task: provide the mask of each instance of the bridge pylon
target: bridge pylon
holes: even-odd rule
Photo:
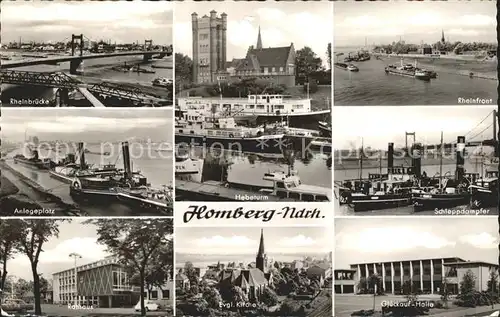
[[[80,52],[79,56],[83,56],[84,44],[83,34],[75,35],[77,34],[72,34],[71,46],[72,50],[72,56],[75,56],[75,50],[76,48],[75,41],[78,41],[78,47],[80,51]]]
[[[153,45],[153,43],[151,39],[146,39],[145,42],[144,46],[144,50],[151,50]]]

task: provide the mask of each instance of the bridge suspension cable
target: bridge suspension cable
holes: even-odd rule
[[[492,127],[493,123],[491,123],[491,124],[472,137],[470,138],[469,139],[469,140],[473,140],[475,138],[480,135],[487,130]]]

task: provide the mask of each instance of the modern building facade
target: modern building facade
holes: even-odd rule
[[[193,62],[193,83],[208,83],[216,81],[218,74],[226,72],[226,58],[227,46],[226,42],[227,16],[224,12],[218,17],[216,11],[212,10],[209,16],[205,15],[199,18],[197,13],[192,13],[192,40]]]
[[[338,269],[334,271],[334,285],[336,293],[358,293],[361,287],[360,282],[365,281],[368,285],[368,278],[373,275],[378,275],[381,279],[381,286],[385,293],[399,294],[403,294],[403,285],[406,283],[411,283],[412,290],[430,294],[436,294],[441,293],[445,284],[449,292],[457,294],[459,291],[459,286],[466,272],[471,271],[474,275],[476,279],[476,290],[480,291],[487,290],[487,284],[492,271],[498,272],[498,265],[484,262],[477,262],[467,261],[457,257],[444,258],[424,259],[417,260],[354,264],[350,265],[350,269]]]
[[[53,274],[53,302],[56,304],[73,304],[98,307],[122,307],[133,306],[139,301],[140,295],[140,288],[130,284],[129,277],[127,273],[115,257],[107,257],[105,259],[77,267]],[[169,299],[173,294],[173,282],[160,289],[153,289],[145,291],[145,298],[155,300]]]

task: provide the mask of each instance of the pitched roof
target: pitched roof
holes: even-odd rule
[[[250,47],[248,51],[244,62],[237,67],[238,70],[256,69],[260,69],[260,67],[265,67],[274,66],[285,65],[288,59],[290,52],[293,48],[293,45],[283,47],[276,47],[257,49]]]
[[[224,284],[229,284],[243,288],[247,288],[248,286],[252,286],[256,287],[268,284],[268,280],[263,272],[259,269],[255,269],[241,270],[236,269],[234,270],[227,270],[222,273],[221,277],[220,282]]]

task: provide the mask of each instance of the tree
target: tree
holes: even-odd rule
[[[375,299],[377,294],[378,288],[379,288],[381,283],[381,279],[379,275],[375,274],[373,274],[369,276],[368,281],[367,280],[370,289],[373,289],[373,310],[375,310],[376,305],[376,301]]]
[[[495,296],[498,296],[499,290],[498,285],[499,287],[499,282],[498,275],[495,271],[491,271],[489,280],[487,283],[487,288],[489,293],[495,294]]]
[[[469,294],[475,291],[475,284],[476,278],[472,271],[468,270],[464,275],[460,284],[460,293],[463,294]]]
[[[222,299],[221,295],[218,290],[212,287],[207,287],[203,292],[203,299],[205,299],[207,303],[209,308],[219,308],[222,301]]]
[[[444,308],[447,309],[448,309],[448,303],[450,294],[448,288],[447,279],[445,276],[442,281],[442,285],[441,298],[444,304]]]
[[[329,69],[332,69],[332,43],[328,43],[327,50],[327,59],[329,67]]]
[[[2,268],[0,270],[0,289],[4,289],[8,273],[7,268],[7,262],[13,255],[16,250],[16,246],[18,233],[18,229],[14,226],[12,221],[0,219],[0,263],[2,264]]]
[[[296,52],[295,65],[296,63],[296,77],[303,77],[308,78],[310,74],[319,70],[323,70],[321,58],[316,55],[311,48],[306,46]]]
[[[38,267],[39,257],[43,249],[43,244],[53,237],[57,237],[59,233],[59,224],[69,220],[51,219],[17,219],[15,220],[11,220],[16,227],[17,225],[18,239],[17,238],[18,243],[17,247],[19,252],[27,256],[30,262],[33,278],[33,291],[35,303],[35,315],[42,315],[41,303],[40,285],[40,276],[38,272]]]
[[[173,232],[173,223],[172,219],[161,219],[157,218],[140,220],[134,219],[94,219],[86,222],[97,226],[98,243],[105,245],[110,253],[117,257],[122,264],[126,267],[131,267],[139,272],[141,312],[142,317],[146,315],[146,311],[144,303],[144,293],[146,280],[150,272],[149,268],[153,267],[158,264],[153,262],[158,261],[167,266],[167,271],[171,271],[173,262],[172,236]]]
[[[262,295],[261,300],[266,306],[271,307],[277,305],[279,301],[278,295],[271,289],[266,287],[263,292]]]
[[[359,281],[358,282],[357,289],[358,287],[358,293],[363,294],[364,294],[368,291],[367,286],[367,279],[364,277],[360,277]]]
[[[193,63],[192,59],[188,56],[181,53],[175,53],[175,73],[176,81],[182,82],[185,83],[191,83],[194,81],[193,74]]]

